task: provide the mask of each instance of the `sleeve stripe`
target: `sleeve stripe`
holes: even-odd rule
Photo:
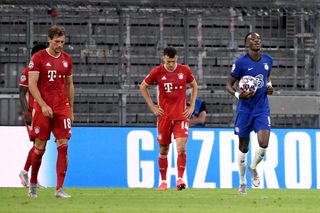
[[[148,87],[149,85],[144,79],[143,81]]]

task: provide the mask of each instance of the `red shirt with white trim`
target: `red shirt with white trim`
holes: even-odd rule
[[[51,107],[53,111],[63,108],[67,105],[69,105],[67,92],[66,85],[66,78],[72,76],[72,60],[71,56],[63,51],[61,51],[60,55],[56,57],[48,53],[49,52],[45,49],[34,54],[29,64],[29,73],[39,73],[39,78],[37,86],[40,92],[41,96],[47,105]]]
[[[158,84],[158,105],[164,110],[165,116],[169,117],[169,119],[176,120],[183,120],[187,118],[183,113],[186,108],[186,95],[187,83],[194,81],[194,77],[189,67],[178,63],[176,69],[173,71],[169,71],[165,68],[163,64],[152,69],[148,76],[144,79],[145,83],[149,85],[155,82]]]

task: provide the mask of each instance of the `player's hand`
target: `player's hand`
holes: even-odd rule
[[[156,105],[152,105],[151,108],[151,110],[155,116],[160,116],[164,115],[164,111],[160,106]]]
[[[267,90],[266,91],[267,95],[272,95],[273,93],[273,87],[271,86],[267,86]]]
[[[71,123],[75,122],[74,121],[74,114],[72,109],[70,115]]]
[[[184,115],[188,118],[190,119],[194,111],[194,107],[188,106],[190,107],[186,107],[188,108],[184,111]]]
[[[25,120],[26,124],[30,126],[31,124],[31,119],[32,121],[31,117],[31,114],[29,112],[25,112]]]
[[[47,105],[45,105],[41,107],[42,112],[45,117],[48,117],[53,118],[53,112],[51,108]]]
[[[239,95],[239,99],[248,99],[254,96],[255,92],[251,91],[247,92],[244,92]]]

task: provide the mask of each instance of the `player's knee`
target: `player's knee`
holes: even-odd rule
[[[249,149],[247,145],[239,144],[239,149],[242,153],[246,153],[250,150]]]
[[[178,155],[186,154],[186,149],[184,148],[179,149],[177,151]]]
[[[164,153],[164,154],[159,153],[159,159],[167,159],[167,157],[168,153]]]
[[[43,155],[45,152],[45,148],[43,148],[35,147],[34,152],[36,155]]]
[[[58,139],[57,141],[56,139],[57,146],[66,145],[68,145],[68,139]]]
[[[268,141],[263,141],[259,142],[259,147],[264,148],[262,149],[267,149],[268,147]]]

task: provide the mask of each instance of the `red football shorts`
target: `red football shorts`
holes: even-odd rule
[[[159,143],[164,145],[166,144],[170,144],[171,142],[171,136],[173,132],[174,138],[188,138],[189,123],[189,119],[181,120],[175,120],[167,119],[169,118],[163,116],[159,116],[158,118],[157,125],[158,135],[157,139]]]
[[[35,107],[35,112],[32,119],[32,124],[33,128],[32,131],[35,136],[35,138],[37,138],[43,141],[46,141],[50,139],[50,134],[52,130],[56,140],[63,139],[69,139],[71,136],[71,116],[70,107],[66,107],[60,110],[55,111],[53,115],[53,118],[45,117],[42,112],[40,107]]]

